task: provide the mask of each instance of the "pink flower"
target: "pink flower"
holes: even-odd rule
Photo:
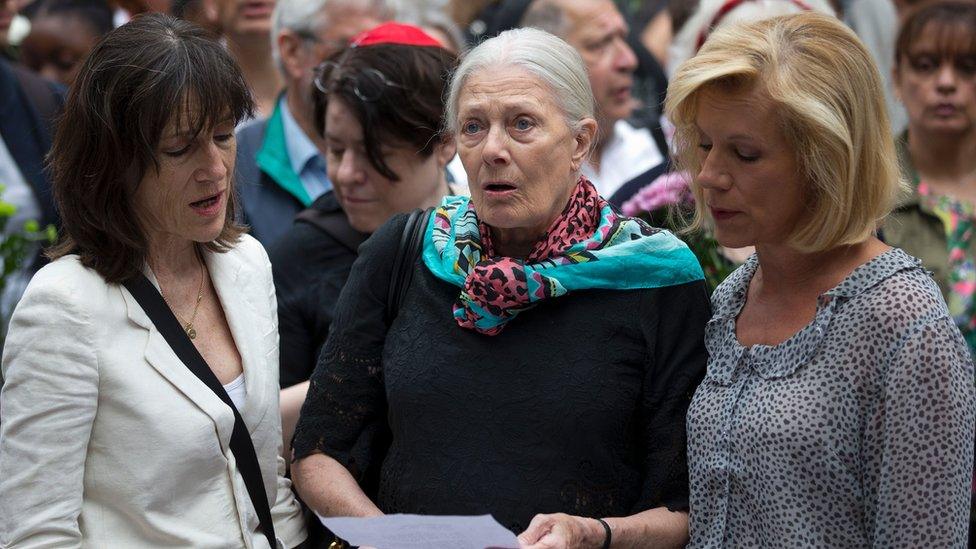
[[[622,205],[621,212],[627,216],[635,216],[644,211],[651,212],[660,208],[675,205],[693,202],[693,197],[689,188],[690,178],[687,172],[670,172],[661,175],[652,182],[641,189],[630,199]]]

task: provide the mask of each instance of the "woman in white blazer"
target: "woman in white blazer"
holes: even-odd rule
[[[13,315],[3,356],[4,385],[0,394],[0,547],[137,547],[256,548],[301,546],[306,536],[298,507],[284,474],[278,407],[278,340],[275,296],[267,253],[234,222],[234,126],[251,111],[252,100],[241,74],[223,48],[194,26],[162,15],[139,17],[109,34],[91,53],[71,90],[52,151],[54,194],[63,219],[62,241],[48,253],[55,260],[37,273]],[[221,397],[187,367],[144,308],[127,288],[137,278],[163,299],[176,334],[199,353],[226,393]],[[243,421],[260,473],[246,467],[239,436],[231,443],[235,421]],[[262,508],[272,520],[261,522]]]

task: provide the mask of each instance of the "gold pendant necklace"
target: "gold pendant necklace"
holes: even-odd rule
[[[203,293],[204,283],[206,276],[202,259],[200,262],[201,278],[196,301],[189,321],[185,322],[177,315],[174,308],[169,303],[164,294],[161,294],[164,300],[173,312],[174,315],[181,324],[184,331],[191,340],[195,339],[197,336],[197,332],[193,326],[199,307],[203,297]]]
[[[203,276],[201,276],[201,284],[198,293],[197,298],[190,321],[185,323],[184,330],[191,340],[196,338],[197,333],[193,326],[197,312],[203,296]]]

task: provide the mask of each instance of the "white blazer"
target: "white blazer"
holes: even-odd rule
[[[129,292],[81,265],[77,256],[66,256],[44,267],[34,276],[12,318],[2,360],[4,383],[0,396],[0,547],[119,547],[269,548],[228,444],[235,420],[231,409],[185,367]],[[268,256],[254,238],[247,236],[228,253],[205,253],[205,260],[242,360],[247,397],[241,413],[255,446],[280,546],[293,547],[305,539],[304,526],[281,459],[276,301]]]

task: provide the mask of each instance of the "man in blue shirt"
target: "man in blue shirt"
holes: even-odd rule
[[[270,245],[291,226],[294,216],[332,187],[327,178],[323,142],[314,129],[312,94],[314,67],[342,48],[353,36],[390,18],[392,14],[383,0],[278,0],[272,18],[271,38],[274,56],[285,81],[285,87],[270,117],[244,124],[237,132],[237,187],[241,198],[245,221],[251,228],[251,234],[266,246]]]

